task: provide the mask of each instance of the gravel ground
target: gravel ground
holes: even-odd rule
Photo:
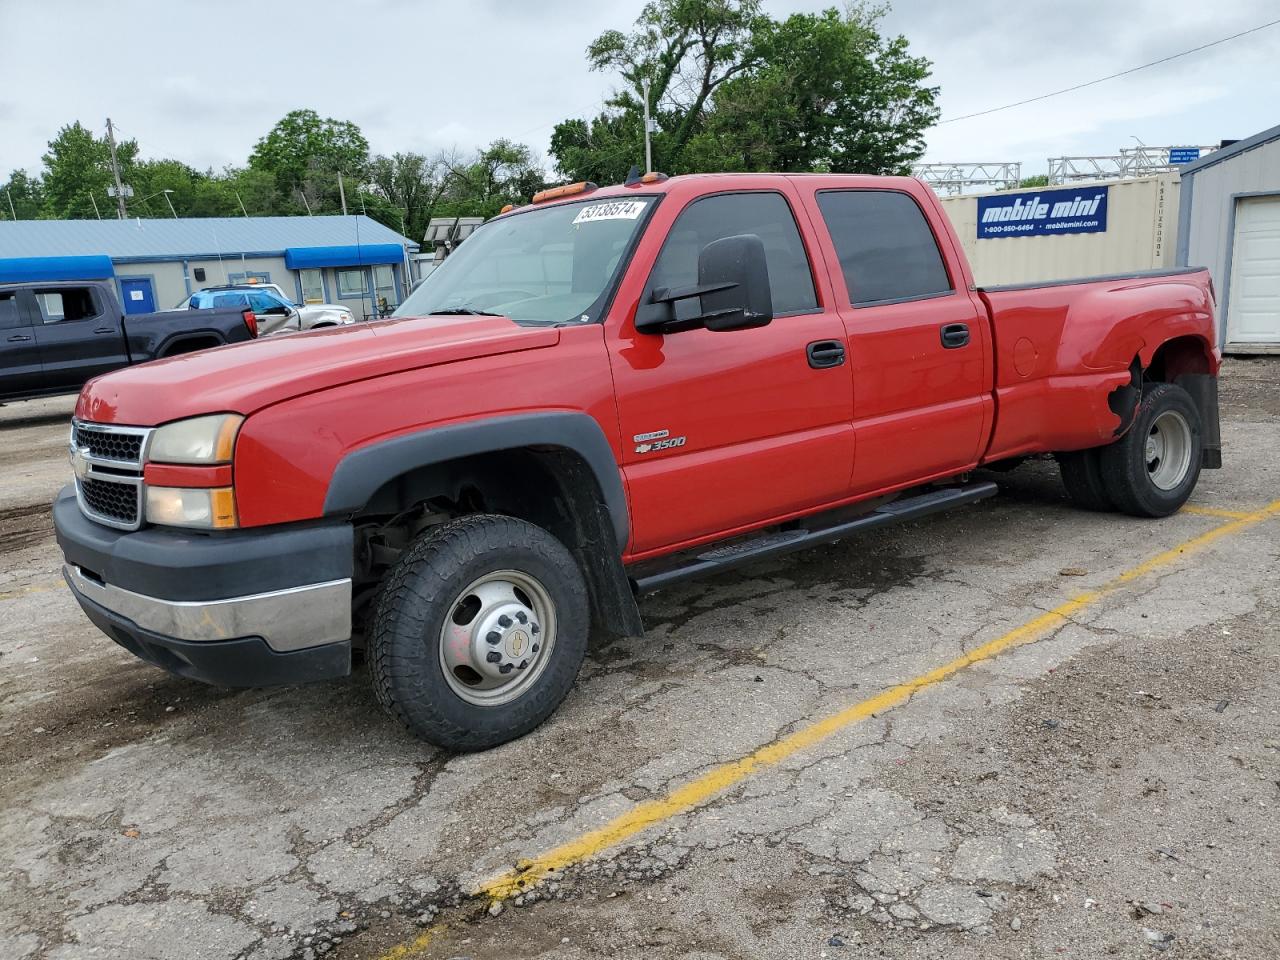
[[[1233,520],[1190,510],[1157,523],[1072,510],[1049,462],[997,476],[1003,495],[974,507],[675,589],[644,600],[648,635],[594,647],[575,692],[554,719],[528,738],[479,756],[449,757],[408,738],[378,710],[363,670],[347,681],[266,691],[221,691],[176,679],[136,661],[92,629],[61,584],[46,506],[67,474],[64,448],[70,399],[0,408],[0,552],[0,958],[403,958],[983,958],[1273,958],[1280,954],[1280,594],[1280,517],[1243,526],[1106,594],[1031,643],[970,667],[898,707],[848,727],[569,869],[530,896],[495,904],[467,895],[488,877],[880,691],[926,672],[1161,553]],[[1205,473],[1192,504],[1203,510],[1255,511],[1280,497],[1280,360],[1231,361],[1222,382],[1227,469]]]

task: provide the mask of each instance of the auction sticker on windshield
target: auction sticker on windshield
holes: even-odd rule
[[[571,223],[578,224],[606,220],[636,220],[646,208],[646,201],[638,200],[621,201],[597,203],[583,207]]]

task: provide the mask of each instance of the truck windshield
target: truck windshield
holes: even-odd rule
[[[523,324],[553,324],[596,321],[613,281],[654,197],[642,197],[607,199],[558,205],[511,216],[484,225],[462,243],[394,312],[394,316],[407,317],[440,314],[497,314]]]

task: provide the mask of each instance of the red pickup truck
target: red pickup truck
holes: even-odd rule
[[[1083,506],[1157,518],[1180,509],[1204,467],[1220,466],[1214,297],[1208,273],[1194,269],[1000,288],[978,288],[936,197],[915,179],[825,175],[648,175],[614,188],[580,184],[554,189],[480,227],[388,320],[163,360],[90,381],[78,401],[70,446],[76,478],[53,505],[68,583],[91,620],[126,649],[177,674],[225,685],[260,685],[345,676],[362,649],[381,703],[418,735],[451,749],[483,749],[526,733],[550,715],[571,689],[592,630],[631,636],[643,631],[636,595],[680,580],[994,495],[997,486],[973,471],[1057,453],[1068,494]]]

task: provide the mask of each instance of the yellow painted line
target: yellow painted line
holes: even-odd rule
[[[381,955],[379,960],[405,960],[417,956],[439,936],[446,928],[447,924],[441,923],[429,927],[412,940],[398,945]]]
[[[1097,589],[1081,593],[1045,613],[943,665],[831,715],[763,747],[747,756],[721,765],[663,796],[637,805],[607,823],[547,851],[480,885],[474,893],[497,901],[520,894],[551,875],[621,843],[640,832],[709,801],[751,775],[771,767],[853,725],[907,702],[915,693],[939,684],[964,669],[1015,647],[1032,642],[1130,582],[1169,565],[1218,540],[1280,513],[1280,499],[1261,510],[1231,520],[1161,553],[1124,572]],[[389,954],[382,960],[398,960],[413,953]]]
[[[1236,519],[1242,519],[1252,515],[1247,511],[1239,511],[1191,505],[1184,505],[1180,511],[1184,513],[1214,517]]]

